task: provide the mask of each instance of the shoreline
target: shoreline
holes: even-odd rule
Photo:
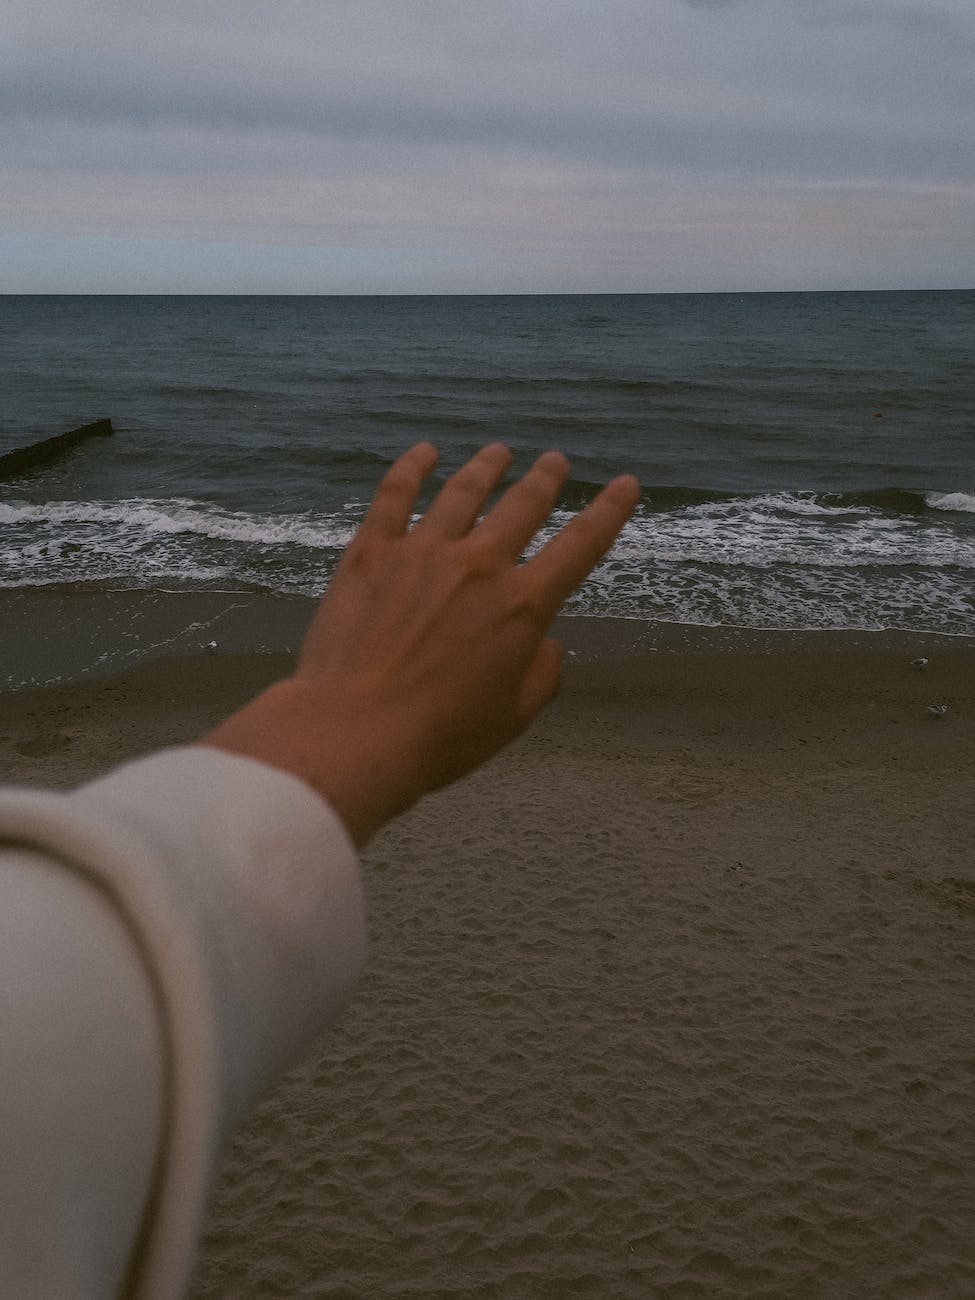
[[[214,641],[218,655],[294,655],[318,605],[317,598],[241,591],[137,589],[109,590],[71,587],[0,590],[0,623],[6,628],[0,659],[0,693],[102,679],[152,661],[200,659]],[[679,623],[617,617],[560,615],[552,631],[564,644],[567,662],[617,661],[661,653],[713,653],[744,652],[776,655],[784,652],[903,653],[912,658],[934,650],[975,648],[975,635],[896,629],[786,629]]]
[[[626,733],[635,717],[645,732],[700,745],[718,734],[731,744],[737,737],[780,738],[799,730],[835,738],[852,732],[900,747],[899,727],[906,728],[922,747],[956,748],[975,728],[975,638],[912,633],[788,632],[639,623],[626,620],[560,618],[554,630],[566,647],[562,692],[527,734],[555,726],[581,709]],[[51,685],[0,691],[0,781],[66,785],[148,750],[193,740],[292,668],[293,655],[283,652],[197,652],[146,659],[122,670]],[[944,719],[932,719],[926,708],[939,703],[949,707]],[[923,655],[930,661],[923,671],[912,669],[911,660]]]

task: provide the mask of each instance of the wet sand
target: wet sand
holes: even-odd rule
[[[348,1015],[259,1108],[232,1146],[213,1200],[193,1294],[198,1297],[905,1297],[969,1297],[975,1293],[975,653],[970,642],[919,637],[711,637],[673,629],[611,646],[618,658],[600,659],[582,629],[565,691],[527,737],[468,781],[427,801],[376,839],[364,858],[374,955]],[[86,778],[121,758],[196,734],[287,666],[283,657],[216,654],[149,664],[112,679],[0,696],[0,776],[58,786]],[[931,656],[925,672],[908,667],[917,652]],[[926,713],[933,702],[950,706],[941,720]]]

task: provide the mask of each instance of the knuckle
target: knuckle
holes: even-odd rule
[[[365,577],[376,564],[376,546],[364,537],[356,536],[349,544],[342,557],[342,566],[346,573],[354,574],[361,578]]]
[[[510,601],[511,611],[515,617],[538,623],[543,617],[544,587],[528,569],[524,566],[517,571],[511,590]]]
[[[411,530],[407,537],[406,542],[412,555],[422,563],[428,562],[440,549],[442,543],[435,533],[424,527],[422,523]]]
[[[483,578],[492,577],[502,568],[504,557],[496,540],[488,534],[476,532],[468,537],[466,543],[466,563],[468,571],[472,576]]]

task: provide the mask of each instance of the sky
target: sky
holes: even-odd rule
[[[664,292],[975,287],[975,1],[958,0],[390,0],[5,0],[0,53],[0,293],[411,293]]]

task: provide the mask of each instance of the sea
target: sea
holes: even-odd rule
[[[59,459],[0,480],[0,687],[39,685],[117,669],[150,655],[227,648],[293,648],[387,466],[415,440],[432,439],[441,453],[431,491],[487,441],[504,440],[523,471],[544,448],[559,447],[571,458],[571,478],[542,541],[617,472],[633,472],[643,485],[639,507],[612,552],[567,604],[565,615],[718,628],[897,630],[971,636],[975,630],[975,291],[401,297],[9,296],[0,298],[0,454],[106,417],[115,435],[82,443]]]

